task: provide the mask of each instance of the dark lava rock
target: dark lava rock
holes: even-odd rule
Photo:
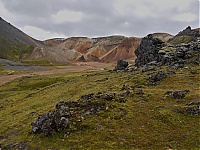
[[[200,102],[198,101],[199,102],[192,101],[189,103],[185,105],[187,106],[179,108],[174,111],[180,113],[182,114],[187,113],[188,113],[192,115],[199,115],[200,113]]]
[[[124,103],[126,101],[124,97],[129,95],[130,91],[127,90],[125,93],[119,94],[114,93],[104,94],[100,92],[97,94],[93,94],[93,93],[81,96],[80,100],[74,101],[67,101],[65,102],[63,101],[56,104],[55,110],[49,112],[38,116],[37,120],[31,123],[32,127],[32,132],[35,133],[40,133],[44,135],[49,136],[55,134],[56,132],[60,132],[64,130],[68,133],[70,133],[70,127],[78,128],[80,126],[76,126],[82,122],[85,117],[89,115],[96,114],[100,111],[105,111],[107,107],[111,108],[113,107],[111,103],[112,102]]]
[[[158,71],[156,72],[155,72],[150,75],[149,76],[149,85],[153,85],[157,82],[162,80],[167,77],[167,73],[163,71]]]
[[[186,107],[185,106],[185,111],[191,114],[192,115],[199,115],[200,113],[200,105],[196,105],[198,106]]]
[[[148,64],[149,65],[159,66],[164,65],[171,66],[175,66],[178,68],[182,68],[187,64],[191,64],[192,60],[194,63],[194,65],[198,65],[200,60],[200,33],[197,31],[191,29],[191,27],[187,27],[187,28],[175,36],[176,37],[186,36],[192,39],[189,43],[178,43],[173,45],[169,44],[172,39],[173,41],[173,38],[169,40],[168,43],[165,43],[157,38],[156,38],[151,34],[143,38],[140,44],[136,50],[135,53],[137,57],[135,64],[136,67],[141,67]],[[148,70],[148,68],[144,66],[143,70],[144,72]]]
[[[94,96],[94,94],[92,93],[90,94],[81,96],[81,100],[82,99],[88,100],[93,98]]]
[[[107,94],[103,95],[103,97],[102,98],[108,101],[110,101],[114,99],[116,95],[115,93],[110,93],[112,94]]]
[[[198,37],[199,35],[199,31],[193,30],[192,29],[189,25],[187,28],[182,31],[178,33],[178,36],[187,35],[187,36]]]
[[[135,94],[142,95],[144,94],[144,91],[141,89],[138,90],[138,92],[137,90]]]
[[[156,61],[157,63],[159,56],[159,54],[158,54],[160,47],[161,49],[164,45],[165,46],[164,42],[163,42],[157,38],[154,38],[152,34],[149,34],[149,35],[143,38],[140,44],[136,50],[135,53],[137,57],[136,61],[135,62],[135,66],[140,67],[149,63],[149,62]]]
[[[114,71],[121,70],[125,70],[128,66],[128,62],[127,62],[123,60],[119,60],[117,61],[117,65],[114,70]]]
[[[105,103],[103,102],[91,101],[85,100],[81,101],[81,100],[77,102],[59,102],[56,106],[55,110],[47,113],[45,114],[40,115],[36,121],[32,122],[32,132],[35,133],[41,133],[47,136],[52,135],[57,132],[64,131],[62,130],[69,129],[69,125],[75,125],[76,123],[81,121],[82,117],[89,114],[94,114],[99,111],[105,109]]]
[[[191,93],[190,92],[189,90],[183,90],[181,91],[173,91],[175,92],[171,91],[167,91],[165,94],[169,95],[171,98],[178,99],[184,98],[186,95],[187,94]]]
[[[31,123],[32,127],[32,132],[35,133],[42,133],[47,136],[51,135],[58,131],[60,131],[68,127],[69,123],[69,119],[71,115],[70,112],[69,108],[63,105],[64,104],[63,102],[61,106],[60,102],[58,105],[57,103],[56,109],[55,111],[49,112],[45,114],[40,115],[36,121]]]

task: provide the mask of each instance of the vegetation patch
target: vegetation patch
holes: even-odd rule
[[[167,76],[164,80],[160,80],[158,85],[148,86],[149,79],[149,75],[155,72],[151,70],[143,73],[141,69],[130,72],[125,72],[121,71],[115,72],[102,71],[60,74],[56,75],[40,76],[24,77],[5,84],[0,87],[0,97],[1,101],[0,108],[1,118],[0,122],[1,144],[2,149],[16,149],[21,146],[30,149],[126,149],[199,149],[199,110],[198,106],[199,92],[199,66],[191,66],[188,68],[181,68],[177,70],[173,70],[175,74]],[[50,126],[53,130],[47,130],[45,125],[49,120],[44,118],[52,113],[58,116],[52,120],[55,125]],[[170,96],[171,92],[187,90],[191,91],[176,99]],[[168,68],[160,66],[156,70],[162,70],[165,72],[169,72]],[[43,127],[35,128],[34,124],[38,124],[42,120]],[[33,134],[33,130],[43,134]],[[190,73],[195,70],[195,74]],[[38,116],[43,116],[39,120]],[[166,91],[172,91],[167,94]],[[64,109],[63,113],[59,111]],[[53,135],[51,136],[43,136],[45,135]]]

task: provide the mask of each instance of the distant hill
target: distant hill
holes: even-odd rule
[[[196,39],[197,36],[199,36],[199,29],[191,29],[191,28],[189,25],[187,28],[182,31],[180,31],[177,35],[172,38],[168,40],[168,44],[169,43],[173,45],[175,45],[183,43],[187,44],[188,43]]]
[[[73,62],[79,61],[88,62],[114,62],[118,60],[119,59],[128,59],[130,58],[135,59],[135,55],[134,52],[137,47],[140,43],[141,39],[139,38],[133,38],[135,37],[130,38],[122,36],[111,36],[107,37],[90,38],[86,37],[72,37],[65,39],[50,39],[43,42],[49,46],[47,48],[34,50],[30,57],[32,59],[38,59],[39,57],[44,57],[45,53],[47,53],[52,50],[53,51],[58,54],[59,53],[63,55],[68,61]],[[42,56],[41,54],[42,52],[43,54]],[[40,53],[40,56],[38,54]]]

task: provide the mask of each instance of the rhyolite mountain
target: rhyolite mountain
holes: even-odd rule
[[[35,39],[24,33],[12,25],[1,18],[0,19],[0,58],[12,60],[16,61],[27,60],[47,60],[54,64],[67,64],[79,61],[88,62],[92,61],[97,62],[111,62],[116,61],[119,59],[135,59],[135,54],[134,52],[138,45],[140,44],[141,38],[137,38],[131,37],[132,38],[121,36],[114,36],[94,38],[80,37],[72,37],[65,39],[60,38],[50,39],[44,41],[40,41]]]
[[[126,60],[135,60],[136,58],[135,51],[141,43],[142,38],[133,37],[117,36],[100,37],[96,38],[80,37],[61,38],[49,39],[44,41],[40,41],[35,39],[24,33],[12,25],[1,18],[0,19],[0,58],[12,60],[16,61],[27,60],[46,60],[54,64],[70,64],[76,62],[96,62],[111,63],[121,59]],[[192,40],[190,36],[179,33],[178,35],[174,36],[167,33],[155,33],[151,35],[165,43],[173,44],[179,42],[188,42]],[[186,33],[187,31],[190,29],[186,29]],[[196,31],[199,29],[195,29]]]

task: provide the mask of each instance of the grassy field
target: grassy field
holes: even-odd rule
[[[15,80],[0,86],[0,147],[3,149],[39,149],[43,150],[50,149],[54,150],[65,149],[121,149],[135,149],[144,150],[148,149],[163,150],[169,149],[186,150],[196,150],[200,149],[200,143],[199,138],[200,132],[199,115],[192,115],[186,111],[181,113],[176,110],[183,110],[190,101],[199,102],[199,95],[200,91],[199,87],[200,73],[200,67],[191,66],[191,69],[184,69],[175,70],[176,74],[169,75],[163,80],[159,82],[154,86],[148,85],[148,76],[150,72],[135,71],[130,73],[126,72],[107,72],[109,70],[88,72],[70,73],[40,76],[24,77]],[[113,107],[94,115],[90,115],[81,123],[79,128],[74,129],[72,133],[67,136],[64,131],[48,137],[38,134],[31,133],[31,122],[35,121],[39,114],[46,113],[54,109],[56,104],[60,101],[76,101],[83,95],[93,93],[95,94],[99,92],[106,93],[123,93],[128,89],[131,93],[125,98],[126,102],[120,103],[114,101],[110,103]],[[171,98],[164,93],[169,90],[190,90],[190,92],[185,98],[179,99],[175,99]],[[168,70],[162,66],[161,70]],[[142,89],[143,93],[140,92]]]

